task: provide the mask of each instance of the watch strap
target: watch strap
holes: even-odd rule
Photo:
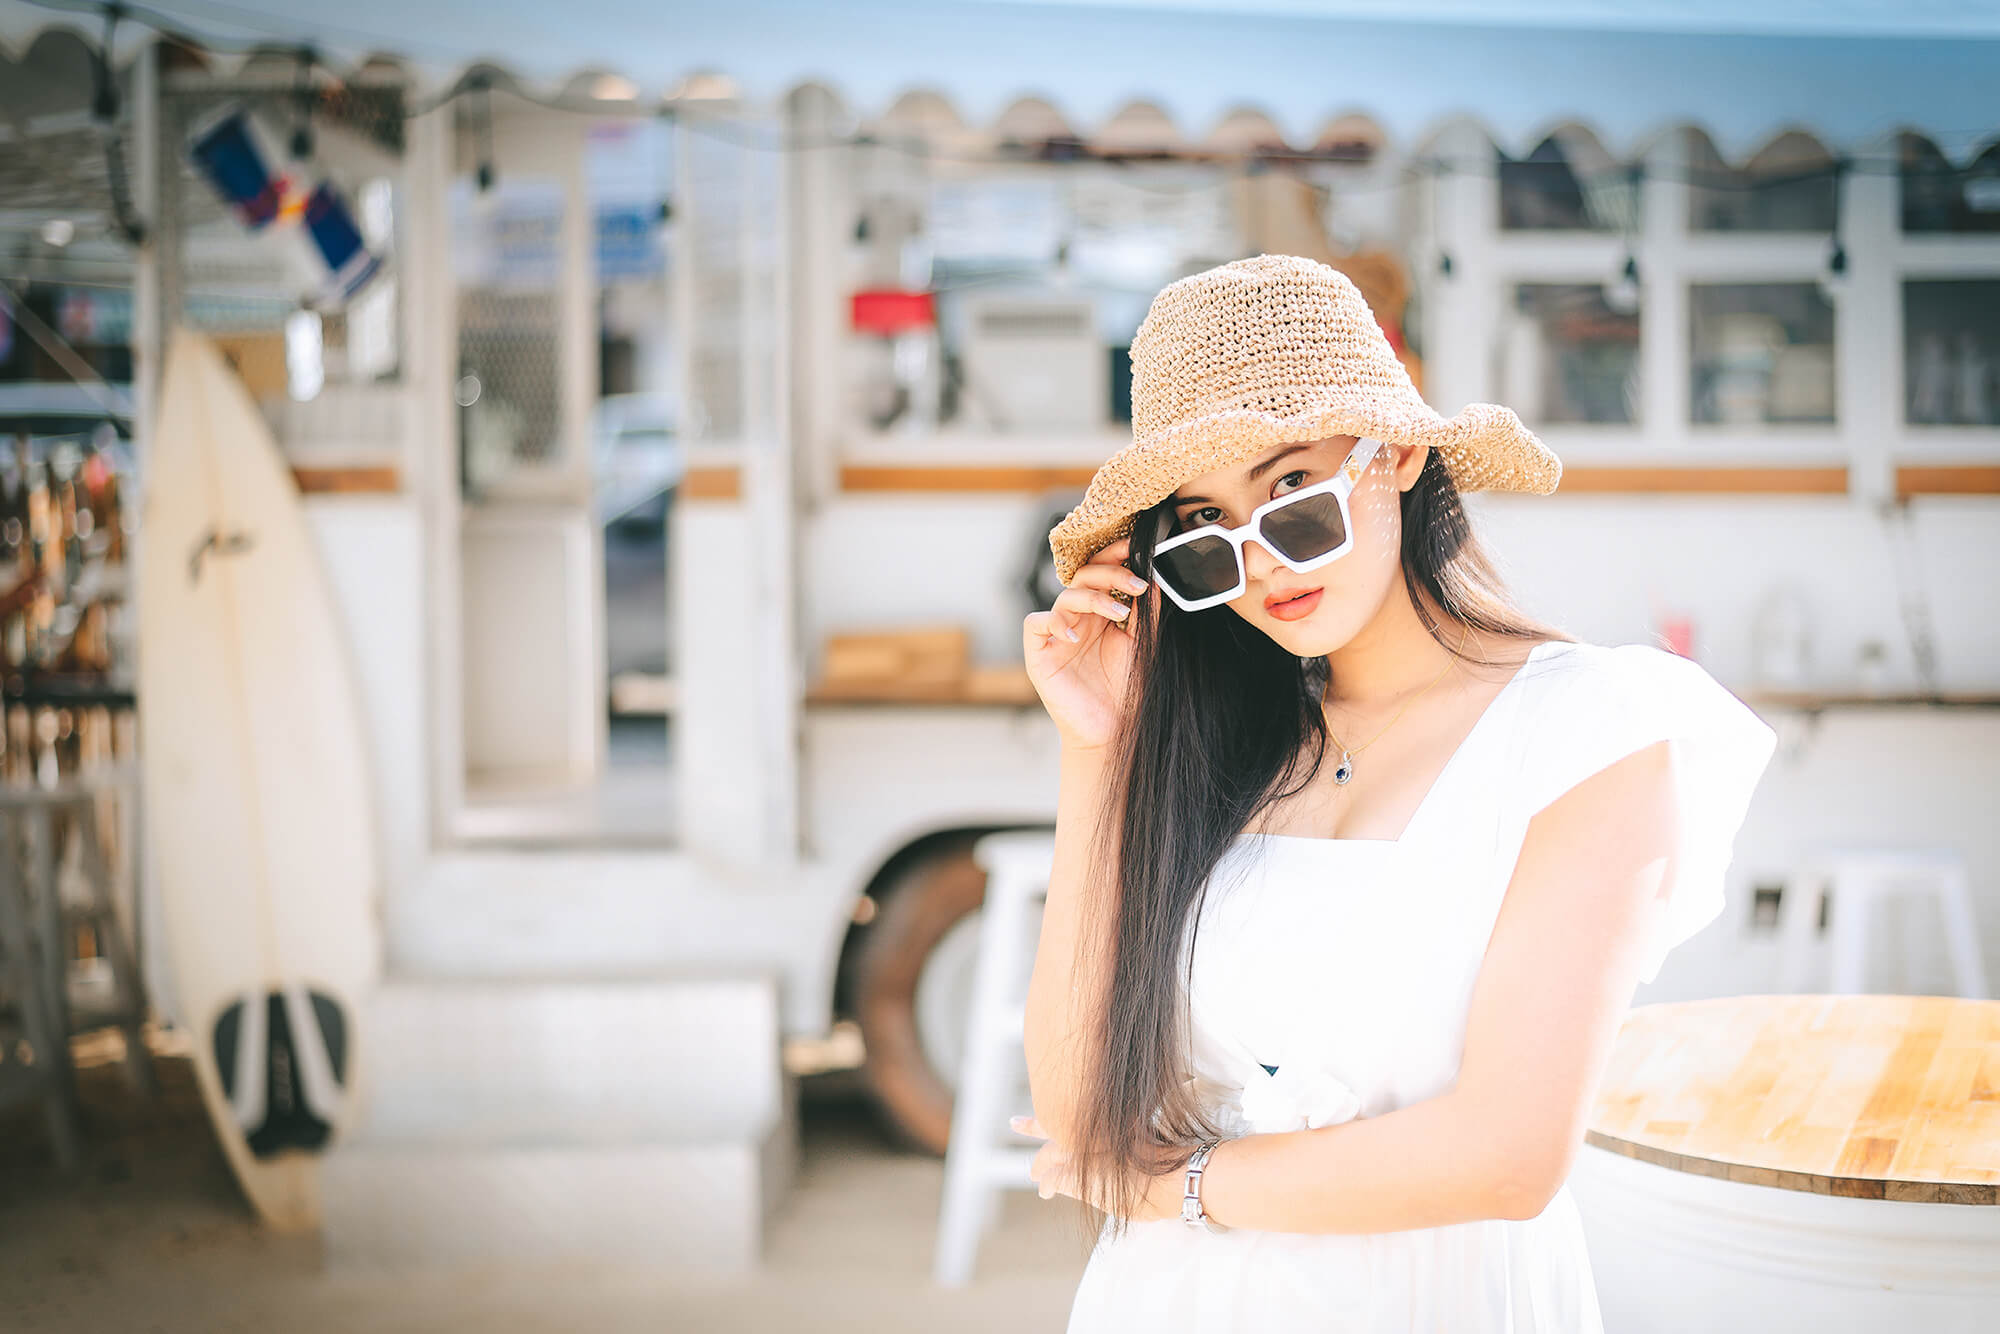
[[[1220,1230],[1220,1226],[1211,1221],[1202,1206],[1200,1195],[1200,1181],[1208,1160],[1220,1141],[1206,1141],[1198,1147],[1188,1161],[1185,1170],[1185,1182],[1180,1218],[1190,1226],[1205,1226],[1212,1230]]]

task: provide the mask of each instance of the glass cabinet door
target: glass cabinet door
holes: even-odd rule
[[[1698,424],[1833,423],[1836,409],[1833,308],[1815,282],[1694,284],[1689,291],[1691,395],[1691,421]]]
[[[1531,424],[1634,423],[1639,413],[1639,316],[1636,292],[1620,293],[1601,284],[1521,283],[1513,287],[1513,298],[1499,325],[1496,345],[1498,378],[1507,402]]]
[[[1913,425],[2000,426],[2000,298],[2000,279],[1906,281],[1903,285],[1905,380],[1905,421]]]

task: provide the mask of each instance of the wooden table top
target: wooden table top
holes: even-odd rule
[[[1985,1205],[2000,1205],[2000,1001],[1931,996],[1809,994],[1730,997],[1635,1007],[1626,1016],[1605,1075],[1586,1142],[1597,1147],[1691,1173],[1808,1192],[1862,1198]]]

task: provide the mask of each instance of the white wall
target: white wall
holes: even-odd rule
[[[429,848],[425,668],[424,657],[426,613],[422,569],[424,542],[417,505],[405,496],[335,495],[306,497],[305,509],[328,572],[338,614],[348,641],[368,732],[386,889],[407,884],[420,872]]]
[[[1815,667],[1831,683],[1851,680],[1857,646],[1871,637],[1889,645],[1889,684],[1914,687],[1916,676],[1894,581],[1889,533],[1871,507],[1843,496],[1728,497],[1557,494],[1545,497],[1474,492],[1467,509],[1525,609],[1592,643],[1654,642],[1654,601],[1694,618],[1697,657],[1724,686],[1752,693],[1753,631],[1764,596],[1780,585],[1803,587],[1814,612]],[[2000,975],[2000,830],[1989,814],[2000,794],[2000,711],[1888,706],[1831,709],[1818,718],[1764,706],[1782,740],[1740,836],[1726,916],[1671,957],[1642,1000],[1777,989],[1775,943],[1749,928],[1753,884],[1780,882],[1816,840],[1880,839],[1958,846],[1970,859],[1989,972]],[[804,640],[812,651],[833,631],[943,621],[970,625],[977,657],[996,662],[1017,656],[1023,606],[1015,592],[1040,500],[1001,492],[993,495],[846,495],[819,513],[805,536]],[[2000,679],[2000,633],[1994,615],[2000,568],[1992,499],[1925,498],[1912,502],[1919,588],[1929,604],[1943,689],[1991,691]],[[1945,984],[1935,923],[1923,922],[1925,956],[1936,965],[1926,983]]]

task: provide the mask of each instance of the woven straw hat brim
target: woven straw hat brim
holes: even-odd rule
[[[1414,395],[1386,394],[1371,386],[1323,386],[1303,410],[1281,415],[1249,409],[1227,409],[1183,422],[1118,451],[1095,472],[1080,504],[1049,533],[1058,576],[1066,586],[1093,554],[1130,532],[1137,514],[1166,497],[1188,480],[1257,456],[1278,445],[1348,435],[1437,450],[1460,491],[1505,490],[1547,495],[1557,489],[1563,469],[1557,456],[1525,426],[1511,409],[1496,404],[1472,403],[1447,420]]]

